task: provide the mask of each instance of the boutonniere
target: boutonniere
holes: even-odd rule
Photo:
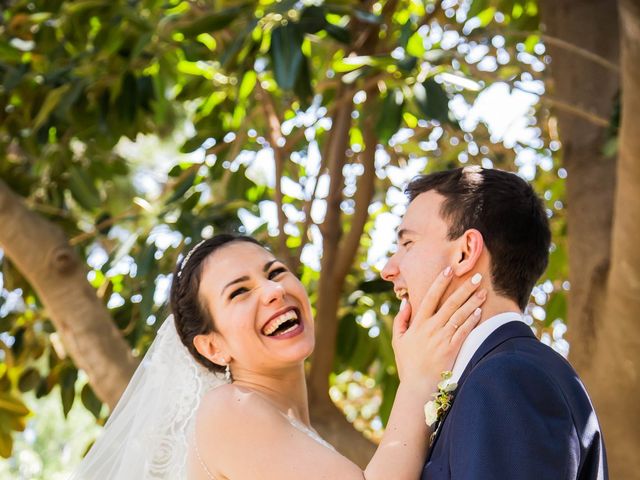
[[[424,405],[425,420],[427,425],[431,427],[443,417],[444,413],[448,411],[451,406],[453,398],[453,392],[457,387],[457,383],[449,381],[452,376],[452,371],[446,371],[441,374],[442,381],[438,385],[438,391],[433,394],[434,400],[429,401]]]

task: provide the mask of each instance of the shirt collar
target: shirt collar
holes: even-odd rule
[[[496,330],[504,324],[514,321],[519,321],[524,322],[523,314],[517,312],[506,312],[491,317],[480,324],[470,333],[463,343],[459,353],[454,364],[450,381],[457,383],[468,364],[478,349],[487,338]]]

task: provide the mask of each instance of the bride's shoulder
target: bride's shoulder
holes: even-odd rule
[[[202,419],[216,420],[219,425],[229,422],[234,424],[237,419],[247,419],[247,417],[262,418],[273,416],[276,412],[272,404],[259,394],[248,388],[232,384],[227,384],[218,387],[208,392],[202,399],[198,415]]]

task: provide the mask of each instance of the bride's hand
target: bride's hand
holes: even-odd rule
[[[478,323],[481,317],[480,307],[486,298],[486,289],[478,290],[480,282],[477,275],[473,277],[477,282],[468,279],[452,293],[438,310],[437,308],[443,295],[452,278],[451,269],[446,269],[434,281],[411,320],[412,314],[410,303],[403,299],[401,309],[394,319],[392,344],[394,350],[400,381],[411,382],[431,388],[439,382],[441,373],[451,369],[464,340]]]

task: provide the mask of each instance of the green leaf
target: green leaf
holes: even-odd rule
[[[21,62],[22,55],[23,53],[4,41],[0,41],[0,61],[10,63],[17,63]]]
[[[351,35],[348,29],[335,25],[331,23],[327,23],[325,29],[329,36],[342,43],[347,45],[351,43]]]
[[[414,98],[417,104],[427,119],[437,120],[442,123],[450,122],[449,113],[449,98],[442,85],[438,84],[432,77],[421,84],[414,85]]]
[[[480,26],[482,27],[486,27],[493,19],[496,11],[496,7],[490,7],[479,13],[477,16],[480,22]]]
[[[124,126],[130,126],[135,119],[138,109],[138,93],[137,89],[138,85],[136,78],[132,72],[128,71],[122,78],[122,84],[120,92],[116,101],[116,107],[118,111],[120,119]]]
[[[78,372],[75,368],[68,366],[63,368],[60,374],[59,382],[63,409],[63,413],[66,418],[73,405],[75,398],[75,384]]]
[[[255,87],[257,78],[257,73],[253,70],[248,70],[244,75],[238,91],[238,99],[241,101],[246,100],[253,91]]]
[[[74,166],[69,167],[69,188],[74,199],[85,209],[91,211],[97,209],[101,206],[101,202],[99,193],[94,184],[92,179],[83,168],[81,169]]]
[[[199,17],[189,24],[181,27],[177,29],[187,37],[192,37],[194,38],[203,33],[211,33],[222,29],[226,27],[234,21],[240,13],[247,8],[247,4],[212,13]]]
[[[383,20],[382,17],[373,13],[357,8],[353,10],[354,17],[363,22],[368,23],[375,25],[381,25]]]
[[[142,279],[146,278],[155,266],[155,254],[157,250],[155,243],[145,244],[144,247],[138,256],[136,263],[137,265],[136,277]]]
[[[304,57],[302,50],[302,43],[303,37],[297,25],[291,23],[284,26],[279,27],[273,30],[272,35],[270,51],[273,67],[274,74],[277,82],[280,87],[285,90],[292,90],[297,80],[300,71],[300,67]]]
[[[553,293],[551,298],[545,307],[546,316],[545,319],[545,323],[544,323],[546,327],[550,326],[556,319],[567,319],[567,301],[565,292],[561,291],[557,291]]]
[[[486,9],[489,0],[473,0],[470,6],[470,8],[467,15],[467,18],[472,18],[476,16],[481,12]]]
[[[231,176],[227,185],[226,198],[228,200],[233,200],[246,198],[246,194],[255,184],[246,175],[246,167],[241,166],[235,174]]]
[[[204,142],[209,136],[196,135],[185,142],[179,150],[183,153],[190,153],[200,148]],[[172,171],[178,167],[176,171],[177,175],[169,175],[172,176],[179,176],[182,171],[181,167],[175,166]]]
[[[338,330],[336,338],[337,343],[336,346],[336,352],[339,359],[346,364],[352,353],[355,349],[358,341],[358,331],[359,327],[356,322],[353,313],[349,313],[340,319],[338,325]]]
[[[30,412],[29,408],[18,398],[11,394],[7,392],[0,392],[0,411],[8,412],[14,415],[25,416],[29,414]]]
[[[378,278],[373,280],[361,282],[356,289],[361,290],[365,293],[378,293],[391,292],[393,289],[393,284],[387,281]]]
[[[375,61],[369,56],[353,56],[340,59],[333,62],[332,68],[337,72],[341,73],[348,72],[359,69],[364,66],[370,66],[375,64]]]
[[[379,412],[380,417],[384,425],[387,424],[391,411],[399,383],[398,377],[394,375],[385,375],[381,384],[382,390],[382,397],[383,397]]]
[[[4,431],[0,431],[0,456],[7,459],[11,457],[12,453],[13,444],[13,440],[12,435]]]
[[[31,390],[37,387],[40,381],[40,375],[38,371],[34,368],[28,368],[21,375],[18,383],[18,387],[21,392],[26,392]]]
[[[197,176],[197,171],[193,171],[177,185],[172,194],[166,202],[167,205],[183,197],[183,196],[193,185]]]
[[[376,126],[376,133],[380,142],[385,143],[398,131],[402,120],[402,115],[404,103],[404,98],[401,91],[398,88],[393,90],[389,90],[379,113],[379,117]]]
[[[185,200],[182,204],[182,210],[183,212],[187,212],[195,208],[197,205],[202,195],[202,192],[198,191],[196,191]]]
[[[110,5],[110,0],[79,0],[74,2],[64,2],[63,9],[64,13],[70,16],[78,14],[84,11],[99,8]]]
[[[422,57],[426,51],[422,35],[416,31],[408,40],[406,49],[407,53],[413,56],[418,58]]]
[[[100,412],[102,407],[102,403],[95,394],[93,390],[89,384],[85,384],[81,392],[81,400],[84,406],[93,414],[96,419],[100,419]]]
[[[299,20],[298,24],[303,32],[313,34],[315,34],[319,31],[325,28],[328,23],[326,19],[324,9],[318,6],[311,6],[304,9]]]
[[[309,63],[306,55],[300,65],[300,70],[297,77],[296,83],[294,87],[294,91],[300,100],[303,108],[304,109],[308,108],[311,99],[313,95],[313,91],[311,83],[311,77]]]
[[[64,95],[69,89],[72,86],[69,84],[65,84],[49,92],[46,97],[33,123],[33,130],[37,130],[46,122],[53,111],[58,105]]]

